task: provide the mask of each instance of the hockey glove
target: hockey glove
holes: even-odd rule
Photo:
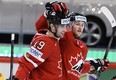
[[[69,10],[64,2],[60,2],[56,1],[54,2],[50,2],[46,3],[45,7],[46,9],[45,13],[44,14],[45,17],[48,17],[49,15],[53,15],[53,13],[61,12],[65,12],[63,13],[68,14],[69,12]]]
[[[95,60],[90,60],[90,63],[93,68],[90,72],[91,73],[93,73],[100,69],[102,72],[106,71],[107,67],[108,69],[109,61],[105,59],[106,60],[102,59],[93,59]]]

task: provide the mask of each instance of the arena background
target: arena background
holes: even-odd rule
[[[13,73],[14,75],[16,71],[18,66],[18,61],[19,57],[25,53],[28,50],[29,44],[33,36],[36,32],[35,27],[35,23],[39,16],[45,11],[44,4],[48,1],[55,1],[53,0],[0,0],[0,73],[1,73],[4,75],[5,79],[8,79],[10,75],[10,64],[11,46],[11,34],[14,33],[15,33],[14,50],[14,58],[13,69]],[[101,6],[105,6],[109,8],[116,19],[116,0],[60,0],[58,1],[62,1],[66,2],[66,3],[70,9],[70,11],[76,11],[83,14],[87,17],[89,26],[93,25],[93,27],[96,27],[98,35],[103,36],[101,37],[95,38],[98,40],[91,42],[86,42],[88,47],[89,49],[86,60],[94,59],[99,58],[103,58],[104,54],[108,44],[112,31],[111,26],[109,22],[103,14],[99,12],[99,10]],[[111,80],[111,79],[115,74],[116,76],[116,33],[110,50],[107,58],[110,62],[110,64],[107,71],[101,74],[100,80]],[[95,75],[84,74],[81,78],[83,80],[95,80],[92,77],[95,77]],[[95,33],[89,33],[87,37],[88,37]],[[1,80],[1,74],[0,75],[0,80]],[[90,39],[94,40],[93,38]]]

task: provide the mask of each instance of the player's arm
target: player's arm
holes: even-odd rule
[[[79,69],[81,70],[78,70],[82,72],[80,73],[85,73],[89,72],[90,73],[95,73],[100,67],[102,72],[106,71],[107,68],[109,64],[109,61],[108,60],[100,59],[96,59],[88,61],[85,61],[86,56],[88,51],[87,46],[83,44],[83,50],[82,48],[83,52],[82,50],[83,54],[82,53],[83,57],[83,60],[81,64],[83,64],[79,66],[80,68]],[[82,45],[82,43],[80,40],[80,45]]]
[[[36,22],[35,25],[37,32],[41,32],[40,31],[48,29],[47,17],[51,16],[53,12],[65,12],[67,15],[69,12],[69,11],[65,3],[63,2],[53,1],[55,2],[50,2],[46,3],[46,4],[45,6],[46,10],[39,18]]]
[[[29,74],[30,70],[22,63],[19,63],[18,69],[17,69],[14,80],[25,80],[25,79]]]
[[[106,71],[107,67],[108,69],[109,61],[105,59],[98,59],[100,58],[88,61],[85,61],[83,65],[82,73],[87,73],[87,72],[92,74],[96,72],[100,67],[102,72]],[[84,55],[86,56],[88,54]],[[86,58],[87,57],[85,57],[85,58]]]
[[[79,39],[80,43],[80,46],[82,46],[83,44],[82,53],[84,61],[83,68],[82,69],[82,73],[81,71],[82,75],[84,73],[88,73],[90,70],[90,63],[89,62],[85,60],[88,52],[88,48],[85,43],[84,43],[80,40]]]
[[[45,40],[46,41],[42,40],[35,39],[32,43],[31,47],[30,48],[27,52],[23,57],[21,57],[18,69],[15,76],[15,79],[23,80],[28,76],[30,71],[35,68],[37,67],[46,60],[49,56],[51,52],[51,50],[50,52],[51,47],[49,42]]]
[[[107,60],[101,59],[93,59],[95,60],[91,60],[86,62],[80,63],[83,64],[79,67],[82,67],[79,69],[82,69],[78,71],[81,71],[82,75],[84,73],[90,73],[91,74],[96,73],[97,70],[98,72],[99,67],[102,72],[103,72],[107,70],[109,63]]]
[[[38,32],[42,31],[43,30],[47,30],[48,28],[47,20],[44,13],[43,13],[36,22],[35,25],[37,33]]]

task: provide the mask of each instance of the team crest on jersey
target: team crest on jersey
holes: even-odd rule
[[[74,71],[78,72],[80,75],[80,73],[82,69],[83,63],[85,61],[81,60],[83,59],[82,52],[81,53],[76,55],[75,57],[73,56],[72,55],[69,61],[70,66],[71,64],[71,70]]]
[[[58,69],[60,69],[61,70],[61,74],[58,76],[61,77],[62,76],[62,65],[61,67],[62,63],[61,54],[60,56],[60,60],[58,62]]]

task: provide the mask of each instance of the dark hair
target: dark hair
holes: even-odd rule
[[[59,24],[61,24],[61,19],[65,19],[67,16],[67,15],[61,12],[55,12],[52,16],[52,14],[47,16],[48,23]]]
[[[73,12],[68,15],[70,17],[70,21],[75,21],[75,16],[81,15],[79,16],[85,16],[81,14],[76,12]]]

